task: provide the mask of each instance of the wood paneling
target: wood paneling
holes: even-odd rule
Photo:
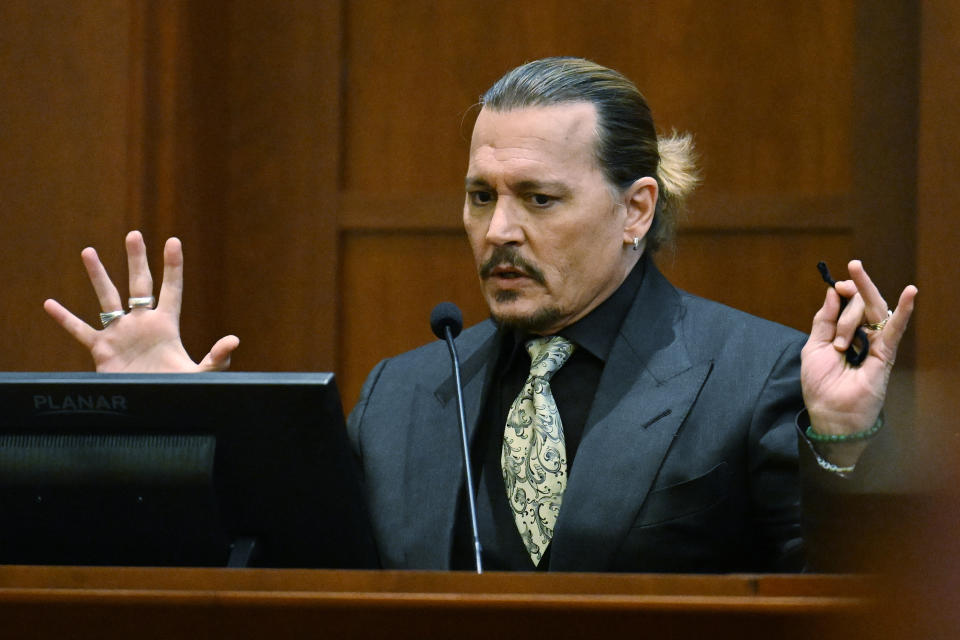
[[[127,189],[131,164],[127,143],[130,130],[128,80],[131,62],[129,31],[134,8],[124,0],[106,1],[12,0],[0,3],[0,194],[0,311],[0,369],[88,369],[91,358],[48,318],[40,305],[46,297],[56,297],[78,313],[93,320],[99,310],[79,258],[80,249],[91,244],[103,247],[119,245],[126,227]],[[121,264],[110,260],[108,267],[122,275]]]
[[[821,196],[847,193],[851,185],[850,153],[854,8],[853,2],[762,3],[743,1],[716,3],[690,1],[645,3],[532,1],[519,3],[502,0],[480,3],[415,1],[402,3],[371,0],[348,4],[344,190],[398,195],[450,189],[461,183],[471,122],[464,112],[501,73],[526,60],[549,55],[583,55],[623,71],[646,93],[661,129],[693,130],[703,154],[704,194],[725,193]]]
[[[0,192],[5,248],[0,254],[0,273],[6,283],[0,329],[6,340],[0,360],[2,369],[86,369],[90,357],[42,314],[41,301],[53,295],[95,325],[98,309],[77,255],[84,246],[96,245],[123,295],[127,286],[122,237],[132,227],[143,229],[158,287],[162,241],[171,234],[181,236],[186,250],[183,340],[195,358],[200,358],[218,336],[234,331],[244,342],[234,361],[240,369],[333,369],[336,363],[337,253],[337,178],[339,174],[341,13],[339,4],[316,0],[279,3],[215,0],[204,2],[12,2],[0,4],[0,79],[5,95],[0,104]]]
[[[920,291],[915,322],[918,417],[915,432],[930,444],[928,460],[943,461],[939,468],[955,491],[960,463],[960,396],[960,344],[954,327],[960,314],[960,288],[957,284],[956,250],[960,243],[960,139],[960,65],[960,5],[949,1],[934,0],[923,5],[919,151],[918,182],[917,283]],[[952,523],[950,537],[955,540],[958,502],[954,500],[954,508],[946,520]]]
[[[336,343],[336,188],[339,160],[339,92],[340,15],[337,3],[306,1],[274,4],[250,0],[241,2],[149,3],[144,12],[144,171],[141,196],[143,225],[152,231],[157,256],[162,239],[174,233],[182,237],[185,248],[184,342],[195,358],[201,357],[215,340],[229,331],[240,336],[242,346],[233,359],[236,368],[251,370],[328,370],[334,368]]]
[[[229,128],[224,157],[227,185],[222,229],[214,229],[207,245],[221,249],[225,275],[223,296],[215,296],[230,327],[244,341],[235,361],[240,368],[263,370],[332,370],[336,363],[337,331],[337,179],[340,163],[340,9],[338,3],[313,0],[281,3],[257,2],[230,3],[228,100]]]
[[[183,239],[185,258],[185,283],[181,329],[186,347],[196,360],[202,357],[211,344],[222,332],[221,299],[224,286],[222,246],[207,239],[223,226],[226,177],[224,169],[226,129],[226,42],[223,32],[223,17],[214,10],[218,5],[181,2],[138,3],[138,19],[130,36],[138,45],[137,73],[131,80],[132,99],[137,101],[139,120],[133,122],[131,134],[139,145],[131,152],[140,162],[140,172],[131,186],[132,216],[145,236],[157,287],[162,273],[162,248],[165,238],[175,235]],[[114,257],[121,262],[122,249]],[[125,287],[118,283],[122,296]]]
[[[768,232],[734,231],[726,233],[716,232],[684,233],[679,237],[675,251],[665,251],[656,257],[658,265],[675,285],[688,291],[808,333],[813,315],[823,303],[826,288],[816,268],[817,261],[825,260],[836,278],[846,274],[845,265],[850,254],[851,234],[844,232],[806,232],[788,231]]]
[[[593,637],[599,627],[612,637],[634,636],[638,628],[669,629],[667,637],[678,640],[708,637],[718,640],[807,640],[913,639],[914,635],[881,633],[888,616],[877,617],[885,602],[878,581],[852,576],[685,576],[490,572],[480,576],[462,572],[384,571],[372,572],[311,570],[73,567],[0,567],[0,614],[9,627],[32,639],[68,637],[72,640],[163,639],[174,637],[289,640],[315,636],[318,629],[338,638],[399,640],[429,638],[484,639],[501,635],[504,628],[534,627],[547,638]]]
[[[429,313],[437,303],[447,300],[456,304],[463,310],[465,327],[477,323],[489,315],[482,298],[470,248],[462,231],[448,232],[362,232],[345,234],[342,239],[341,354],[340,385],[344,406],[349,410],[357,399],[363,381],[370,370],[379,360],[408,350],[435,339],[429,325]]]
[[[854,253],[856,257],[863,259],[873,279],[894,305],[899,292],[906,284],[915,281],[917,136],[917,113],[919,54],[919,5],[913,0],[883,0],[879,2],[863,2],[858,5],[855,36],[856,46],[854,92],[857,108],[852,134],[853,203],[851,221],[855,229]],[[912,336],[908,336],[898,360],[904,366],[911,366],[914,354]]]
[[[903,426],[918,462],[912,472],[919,477],[925,492],[937,496],[936,507],[925,520],[910,525],[914,545],[923,550],[922,561],[900,567],[901,592],[913,594],[902,606],[916,623],[912,631],[917,637],[949,638],[960,628],[960,610],[957,606],[957,577],[960,573],[960,554],[957,550],[958,523],[960,519],[960,346],[955,327],[960,312],[960,288],[957,284],[956,248],[960,245],[960,126],[960,5],[952,0],[926,0],[922,3],[917,184],[916,259],[918,294],[914,323],[915,341],[916,420]]]

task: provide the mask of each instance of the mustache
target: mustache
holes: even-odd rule
[[[498,246],[494,250],[490,257],[479,267],[478,271],[481,279],[486,279],[490,277],[493,269],[499,266],[508,265],[513,267],[519,270],[539,284],[545,285],[546,281],[542,272],[531,263],[524,259],[516,248],[511,246]]]

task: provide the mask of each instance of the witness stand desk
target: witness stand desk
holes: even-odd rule
[[[499,638],[618,637],[775,639],[884,637],[874,579],[866,577],[819,575],[741,575],[531,574],[446,572],[0,566],[0,638],[129,638],[266,638],[270,640],[310,637],[345,638]]]

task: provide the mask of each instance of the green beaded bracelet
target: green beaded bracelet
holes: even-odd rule
[[[839,435],[836,434],[828,435],[818,433],[814,430],[812,425],[807,427],[805,431],[806,436],[812,441],[824,443],[839,443],[866,440],[876,435],[884,425],[883,413],[881,413],[874,424],[868,429],[856,433]]]

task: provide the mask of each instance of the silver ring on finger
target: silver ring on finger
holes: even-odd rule
[[[882,331],[887,323],[893,312],[888,309],[887,314],[880,322],[874,323],[864,323],[863,327],[870,329],[874,331]]]
[[[132,297],[128,298],[128,306],[131,311],[138,308],[147,308],[152,309],[155,305],[156,301],[155,297],[151,295],[152,296]]]
[[[101,312],[99,315],[102,326],[105,329],[115,320],[124,315],[125,315],[125,311],[121,309],[116,310],[108,312]]]

